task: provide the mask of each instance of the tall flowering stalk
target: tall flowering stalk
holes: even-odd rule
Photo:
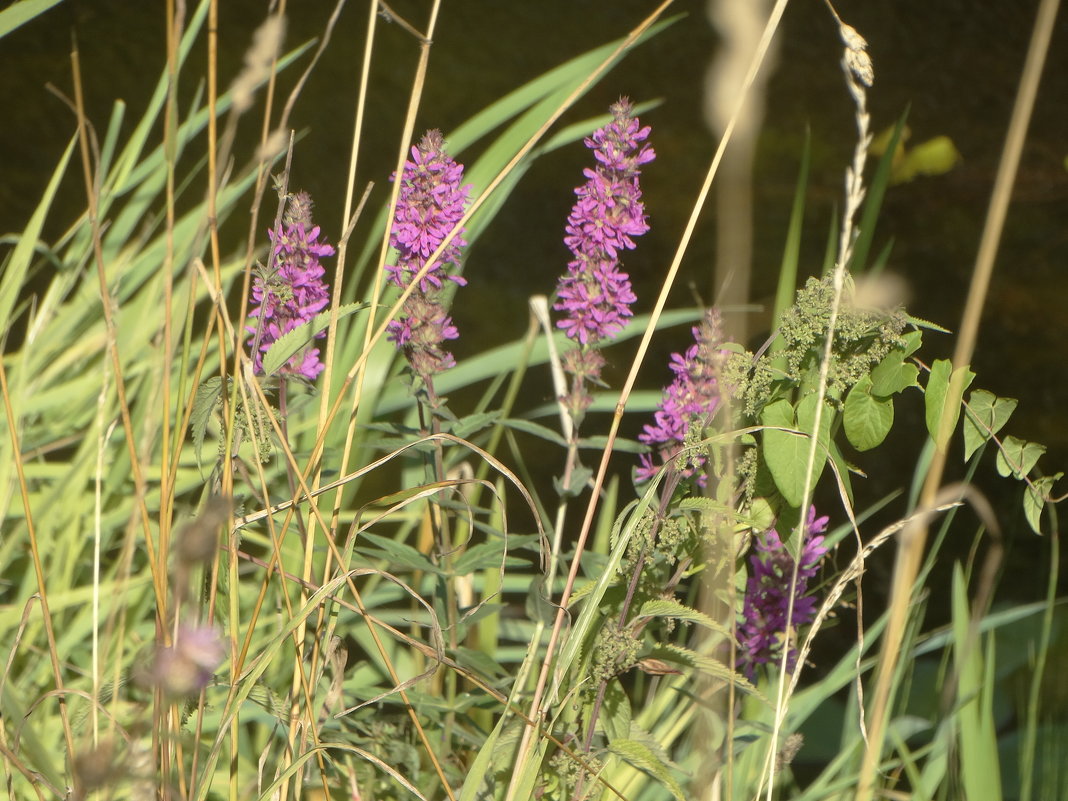
[[[328,288],[323,279],[325,271],[320,262],[321,258],[334,255],[335,248],[319,240],[321,230],[312,223],[312,200],[306,192],[300,192],[290,198],[279,230],[268,230],[273,245],[268,270],[255,276],[252,289],[253,307],[248,316],[259,321],[249,327],[255,372],[263,374],[263,356],[280,337],[311,319],[330,303]],[[325,367],[319,359],[319,349],[308,346],[293,356],[279,369],[279,373],[314,380]],[[316,338],[323,338],[326,332],[318,332]]]
[[[682,449],[688,432],[695,425],[703,427],[710,422],[720,404],[720,388],[718,378],[723,361],[721,324],[718,311],[708,310],[700,324],[692,329],[695,341],[683,354],[672,353],[669,367],[675,375],[674,381],[664,391],[652,424],[646,424],[638,438],[643,443],[653,448],[655,453],[642,454],[636,473],[637,481],[646,481],[653,477],[662,466],[676,457]],[[683,478],[693,477],[704,464],[705,456],[693,453],[679,469]],[[698,483],[704,485],[704,474],[698,474]]]
[[[797,657],[796,630],[814,620],[817,598],[808,594],[808,583],[818,572],[820,562],[828,550],[823,537],[828,521],[827,515],[817,518],[815,507],[810,507],[805,528],[800,561],[792,595],[789,588],[794,569],[794,559],[774,528],[756,538],[750,560],[751,573],[746,586],[743,613],[737,634],[740,651],[740,663],[751,678],[758,665],[781,659],[783,644],[787,645],[787,670],[793,671]],[[788,615],[790,619],[790,631],[786,631]]]
[[[572,376],[570,393],[566,401],[573,420],[579,421],[592,400],[587,389],[588,383],[599,383],[604,360],[598,349],[601,342],[616,337],[633,313],[630,307],[636,300],[628,275],[620,267],[620,252],[635,248],[634,238],[645,233],[648,229],[639,181],[641,166],[655,159],[655,151],[645,143],[651,130],[649,126],[641,127],[628,99],[622,98],[610,107],[614,120],[584,140],[597,162],[596,168],[585,168],[586,183],[575,189],[577,199],[568,218],[564,242],[573,254],[567,271],[558,282],[555,309],[567,315],[556,323],[576,345],[563,356],[564,369]]]
[[[399,253],[396,264],[386,266],[390,281],[403,290],[408,286],[463,215],[471,185],[461,185],[464,167],[444,153],[444,141],[440,131],[430,130],[411,151],[411,160],[405,162],[389,244]],[[446,310],[443,292],[446,280],[462,286],[467,282],[456,272],[465,243],[462,227],[404,303],[399,317],[388,325],[388,336],[406,356],[414,373],[425,381],[455,364],[452,354],[441,347],[445,341],[458,338],[458,331]]]

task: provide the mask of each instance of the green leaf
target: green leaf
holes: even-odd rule
[[[1041,478],[1028,485],[1024,494],[1023,501],[1024,514],[1033,531],[1037,534],[1042,535],[1040,524],[1042,512],[1051,492],[1053,484],[1063,476],[1063,471],[1054,475]]]
[[[790,506],[798,507],[802,504],[810,447],[810,437],[773,428],[767,428],[762,432],[764,443],[764,457],[777,487]],[[797,429],[804,432],[813,432],[817,397],[816,393],[810,393],[798,403],[795,423],[793,408],[788,401],[781,400],[767,405],[762,412],[761,421],[763,425]],[[833,409],[825,403],[821,421],[820,446],[816,449],[811,486],[816,487],[826,462],[830,430],[834,415]]]
[[[949,360],[935,360],[931,368],[925,396],[925,415],[927,428],[939,450],[944,450],[959,419],[964,390],[969,386],[975,375],[966,365],[954,371]]]
[[[1017,479],[1021,479],[1028,475],[1040,456],[1046,451],[1046,447],[1040,444],[1023,440],[1013,436],[1008,436],[998,452],[996,465],[998,472],[1001,476],[1007,477],[1011,475]]]
[[[427,557],[411,546],[369,532],[365,532],[360,535],[361,539],[366,541],[377,547],[371,549],[361,548],[364,553],[373,552],[386,558],[394,564],[409,568],[439,575],[444,575]]]
[[[607,683],[602,711],[601,720],[610,743],[625,739],[630,735],[632,713],[629,698],[618,680],[613,680]]]
[[[685,801],[686,796],[681,786],[671,773],[665,763],[644,743],[631,739],[619,739],[611,742],[608,750],[629,764],[652,775],[666,787],[678,801]]]
[[[872,380],[865,376],[849,392],[843,409],[843,424],[846,435],[852,445],[859,451],[867,451],[882,443],[891,429],[894,421],[894,413],[893,400],[888,397],[875,397],[871,394]],[[914,366],[906,365],[914,370]]]
[[[201,458],[202,448],[208,424],[212,416],[213,411],[222,391],[222,380],[220,376],[214,376],[203,382],[197,389],[192,412],[190,418],[190,425],[198,467],[201,467]]]
[[[0,39],[15,29],[43,13],[63,0],[21,0],[0,12]]]
[[[965,446],[964,460],[968,461],[977,449],[999,431],[1006,423],[1016,408],[1018,401],[1012,398],[1000,398],[985,390],[979,389],[972,392],[970,396],[963,426]]]
[[[567,447],[567,440],[556,431],[548,427],[528,420],[514,418],[510,418],[502,421],[503,424],[512,429],[533,435],[540,438],[562,447]]]
[[[730,637],[730,630],[706,614],[693,609],[677,601],[668,599],[649,600],[643,604],[638,614],[640,618],[668,617],[678,620],[692,622]]]
[[[265,374],[269,376],[275,373],[303,348],[310,344],[317,334],[329,325],[332,312],[328,310],[319,313],[315,317],[286,333],[273,343],[263,359],[263,367]],[[338,321],[367,307],[368,303],[351,303],[338,307]]]
[[[915,365],[905,363],[904,360],[918,349],[922,340],[922,332],[913,330],[904,336],[906,343],[904,347],[893,349],[871,372],[871,394],[886,397],[913,386],[918,386],[918,369]]]
[[[461,439],[467,440],[474,434],[486,428],[494,423],[500,418],[500,411],[493,411],[471,414],[459,419],[453,426],[449,433]]]
[[[930,321],[910,315],[906,314],[905,319],[908,324],[922,328],[935,331],[939,333],[949,334],[951,331]]]

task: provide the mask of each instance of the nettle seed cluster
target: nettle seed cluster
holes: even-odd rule
[[[832,276],[821,279],[810,278],[804,287],[798,291],[795,304],[783,313],[779,334],[786,346],[780,351],[756,356],[747,351],[732,353],[724,369],[724,384],[729,387],[741,413],[749,420],[756,420],[765,404],[798,387],[804,393],[815,390],[834,300]],[[827,400],[838,407],[850,388],[870,372],[893,348],[903,346],[902,334],[908,321],[903,311],[861,306],[852,301],[853,293],[850,280],[836,320],[828,375]]]

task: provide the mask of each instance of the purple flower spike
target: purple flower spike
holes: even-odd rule
[[[255,306],[249,313],[249,318],[261,318],[259,324],[247,328],[259,345],[252,354],[255,371],[263,374],[263,356],[280,337],[311,319],[329,304],[329,291],[323,279],[325,272],[319,258],[335,255],[334,247],[319,241],[320,229],[312,224],[311,211],[312,203],[307,193],[301,192],[290,198],[280,231],[268,230],[273,246],[273,273],[269,276],[258,274],[254,278],[252,297]],[[317,348],[308,347],[297,353],[280,369],[280,373],[314,380],[324,368]],[[319,332],[315,338],[323,338],[326,332]]]
[[[405,162],[390,241],[398,253],[397,264],[385,266],[390,281],[402,289],[407,287],[463,216],[471,185],[461,185],[464,167],[443,152],[444,142],[440,131],[430,130],[411,151],[412,160]],[[447,279],[462,287],[467,282],[455,272],[465,242],[462,228],[445,248],[440,258],[433,263],[403,306],[401,315],[388,326],[388,337],[405,353],[414,372],[425,379],[454,365],[453,355],[440,347],[444,341],[458,338],[458,332],[442,303],[441,292]]]
[[[818,572],[820,562],[828,550],[821,535],[827,529],[828,517],[816,517],[815,507],[810,507],[804,533],[804,542],[793,595],[789,593],[794,564],[793,559],[775,529],[770,529],[754,542],[754,551],[750,558],[751,574],[747,581],[742,621],[737,632],[741,663],[751,678],[757,666],[781,659],[783,641],[788,644],[787,669],[792,672],[797,660],[796,630],[812,622],[816,609],[816,598],[807,595],[808,583]],[[793,605],[790,632],[785,631],[791,600]]]
[[[682,448],[689,428],[693,425],[705,426],[710,422],[720,403],[718,376],[723,357],[720,348],[722,337],[719,315],[715,310],[709,310],[701,324],[692,329],[696,342],[684,354],[672,353],[670,368],[675,375],[673,383],[666,388],[654,416],[654,423],[645,425],[638,439],[655,449],[660,461],[654,462],[654,454],[642,454],[636,473],[637,480],[643,482],[653,477],[663,465],[676,457]],[[695,453],[689,457],[681,472],[687,478],[697,475],[698,484],[704,486],[705,476],[698,472],[705,462],[704,456]]]
[[[566,274],[559,280],[555,309],[568,315],[556,325],[582,347],[595,345],[602,340],[614,338],[632,315],[631,306],[636,300],[628,275],[619,268],[619,251],[635,249],[634,237],[640,236],[648,230],[639,182],[640,166],[655,159],[655,152],[645,142],[651,132],[649,127],[641,127],[628,99],[622,98],[610,108],[614,120],[585,140],[586,146],[593,150],[598,167],[584,170],[587,182],[574,190],[578,198],[567,221],[565,243],[573,255]]]

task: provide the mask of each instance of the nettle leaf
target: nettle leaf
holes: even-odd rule
[[[859,451],[867,451],[882,443],[893,426],[894,418],[893,400],[889,397],[877,397],[872,394],[872,380],[864,376],[850,391],[844,404],[843,417],[843,426],[847,437],[852,445]],[[914,365],[903,365],[915,370]]]
[[[677,601],[668,599],[649,600],[643,604],[638,614],[639,618],[667,617],[679,620],[692,622],[730,637],[730,629],[716,621],[706,614],[691,608]]]
[[[933,322],[911,315],[906,314],[905,317],[907,323],[918,327],[946,334],[952,333],[951,331]]]
[[[192,412],[190,418],[190,425],[198,468],[201,468],[201,455],[204,438],[216,404],[221,396],[222,390],[222,380],[220,376],[214,376],[203,382],[197,389]]]
[[[1023,440],[1013,436],[1008,436],[998,453],[996,464],[997,470],[1000,475],[1006,477],[1011,475],[1018,479],[1024,478],[1032,469],[1041,455],[1046,451],[1046,447],[1040,444]]]
[[[975,375],[967,366],[963,366],[954,371],[949,360],[936,360],[932,366],[927,385],[925,397],[925,415],[927,427],[939,450],[944,450],[959,419],[964,390],[970,385]],[[947,407],[950,411],[942,427],[943,412]],[[962,376],[957,381],[953,380],[955,376]]]
[[[630,733],[632,713],[629,699],[618,680],[611,680],[606,686],[604,701],[602,707],[601,722],[604,727],[609,742],[626,739]]]
[[[265,355],[263,361],[264,373],[269,376],[275,373],[303,348],[310,344],[317,334],[325,329],[330,323],[331,312],[327,310],[319,313],[315,317],[286,333],[273,343]],[[338,309],[338,321],[365,308],[370,304],[360,302],[342,305]]]
[[[636,768],[652,775],[666,787],[678,801],[685,801],[686,797],[682,787],[669,770],[667,764],[644,743],[631,739],[618,739],[610,743],[608,750],[629,764]]]
[[[1011,398],[1000,398],[987,390],[978,389],[971,393],[965,415],[965,421],[963,425],[965,447],[964,458],[967,462],[978,448],[996,434],[1008,421],[1018,404],[1018,400]]]
[[[779,400],[765,406],[761,416],[762,425],[776,427],[763,429],[764,457],[777,487],[788,504],[793,507],[798,507],[802,504],[810,445],[810,437],[781,430],[777,427],[794,429],[806,432],[813,432],[817,397],[816,393],[811,393],[799,402],[795,421],[794,409],[788,400]],[[833,408],[826,404],[821,419],[820,446],[816,449],[811,486],[816,486],[826,463],[830,430],[834,415]]]
[[[1041,515],[1046,503],[1049,502],[1049,497],[1054,483],[1063,477],[1064,473],[1060,472],[1054,475],[1041,478],[1027,486],[1023,499],[1023,507],[1025,516],[1030,526],[1035,533],[1041,535]]]

